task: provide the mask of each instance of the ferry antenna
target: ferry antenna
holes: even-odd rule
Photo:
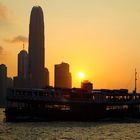
[[[137,91],[137,72],[135,67],[135,88],[134,93],[138,92]]]

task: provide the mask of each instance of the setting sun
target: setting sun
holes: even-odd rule
[[[85,77],[85,74],[81,72],[79,72],[78,75],[79,78],[82,79]]]

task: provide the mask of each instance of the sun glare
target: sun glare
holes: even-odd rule
[[[79,71],[78,76],[81,80],[82,79],[85,77],[84,73],[80,72]]]

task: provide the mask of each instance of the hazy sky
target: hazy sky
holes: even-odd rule
[[[17,55],[22,48],[23,41],[28,51],[29,18],[31,10],[34,5],[39,5],[43,8],[45,21],[45,64],[48,68],[50,72],[50,82],[53,86],[54,65],[62,62],[66,62],[70,64],[70,70],[72,74],[73,82],[73,86],[78,87],[80,86],[80,81],[77,76],[77,72],[81,71],[85,73],[85,79],[89,80],[93,83],[95,88],[127,88],[132,91],[134,87],[134,71],[137,67],[138,75],[138,89],[140,92],[140,20],[140,0],[0,0],[0,63],[5,63],[8,68],[8,76],[15,76],[17,73]]]

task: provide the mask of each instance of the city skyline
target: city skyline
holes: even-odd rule
[[[36,4],[40,5],[43,9],[45,17],[45,28],[46,40],[45,44],[46,50],[46,61],[45,65],[49,70],[51,74],[50,85],[53,85],[53,74],[54,65],[63,61],[70,63],[73,82],[73,87],[79,87],[81,82],[77,77],[77,73],[81,71],[85,73],[85,80],[89,80],[93,83],[95,88],[127,88],[132,91],[134,88],[134,71],[137,67],[138,74],[140,70],[139,53],[139,48],[140,44],[139,40],[140,36],[140,27],[138,26],[140,22],[140,9],[138,6],[140,3],[139,1],[119,1],[111,2],[110,0],[107,2],[100,1],[100,2],[88,0],[89,1],[81,1],[77,0],[69,2],[63,1],[40,1],[36,3],[31,0],[27,5],[27,0],[24,3],[13,0],[12,3],[7,0],[0,2],[0,9],[3,13],[0,18],[2,33],[0,37],[1,42],[0,46],[1,56],[1,63],[7,64],[8,70],[8,76],[15,76],[17,72],[17,55],[22,48],[22,43],[26,43],[26,51],[28,48],[27,40],[28,36],[28,31],[29,17],[31,9]],[[139,85],[137,90],[140,91]],[[137,79],[139,80],[139,74]]]

